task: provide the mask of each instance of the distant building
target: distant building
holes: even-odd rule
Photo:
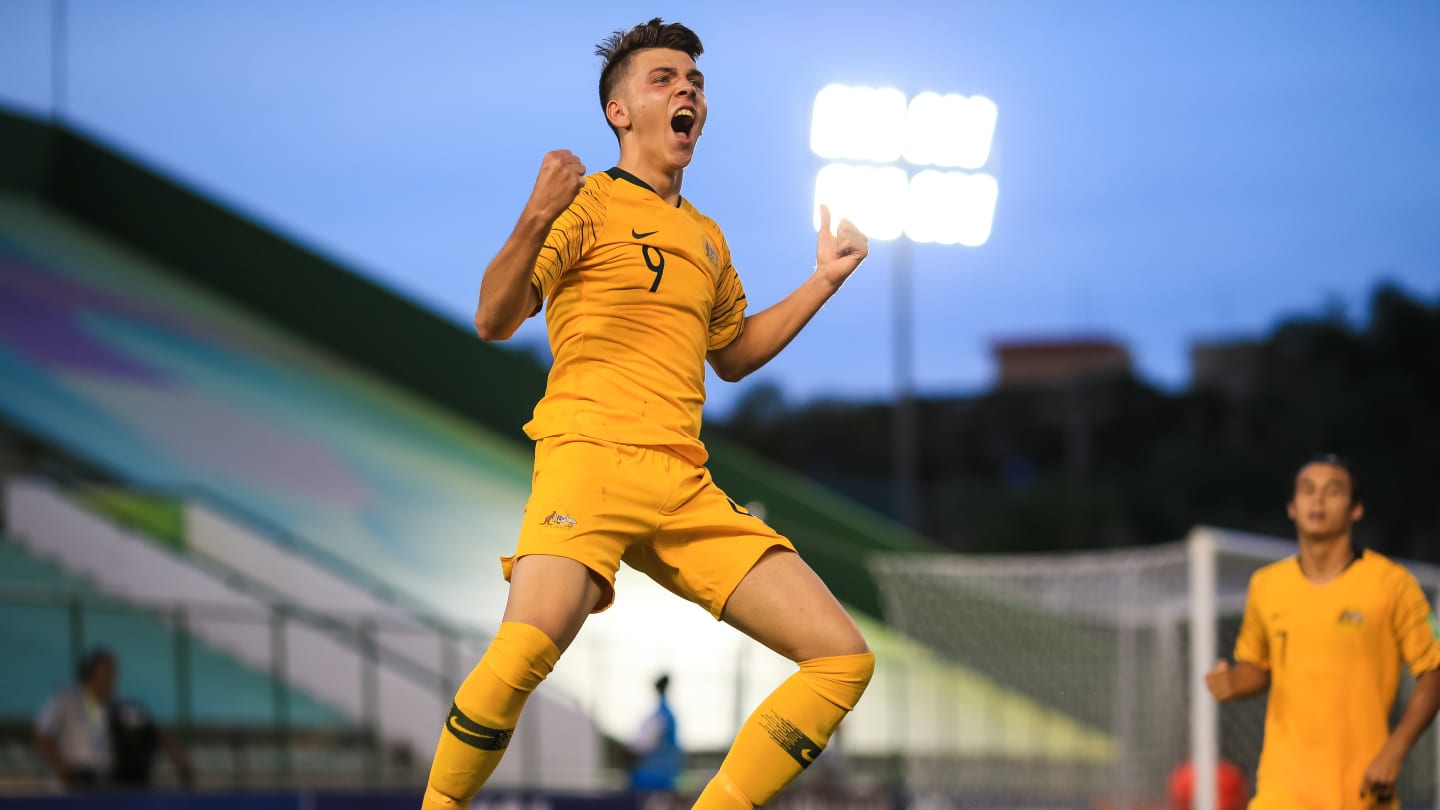
[[[1062,431],[1067,466],[1074,474],[1085,475],[1093,465],[1092,425],[1111,417],[1115,403],[1103,388],[1085,384],[1127,378],[1132,375],[1132,360],[1126,347],[1117,341],[1100,337],[1078,337],[1066,339],[1000,341],[994,344],[993,353],[999,367],[998,390],[1027,390],[1041,394],[1042,407],[1038,415]]]
[[[1262,343],[1254,340],[1198,341],[1191,346],[1191,389],[1216,389],[1232,399],[1241,399],[1249,395],[1253,389],[1258,375]]]
[[[1132,362],[1127,348],[1119,342],[1105,338],[1076,338],[1055,340],[1023,340],[1001,341],[994,344],[993,353],[999,367],[998,387],[1003,389],[1026,388],[1068,388],[1074,383],[1131,376]]]

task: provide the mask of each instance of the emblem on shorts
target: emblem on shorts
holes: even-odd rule
[[[567,514],[556,511],[553,511],[541,521],[541,526],[553,526],[563,528],[568,530],[574,528],[577,524],[576,519]]]

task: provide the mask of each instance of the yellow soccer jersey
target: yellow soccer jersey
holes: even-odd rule
[[[1341,809],[1368,807],[1359,797],[1364,772],[1389,737],[1388,716],[1395,699],[1402,656],[1416,676],[1440,666],[1440,647],[1427,600],[1413,576],[1398,564],[1375,552],[1357,550],[1358,558],[1336,579],[1320,587],[1306,579],[1295,556],[1264,567],[1251,577],[1243,621],[1233,656],[1271,672],[1264,740],[1252,810],[1276,808]]]
[[[623,444],[672,447],[695,464],[703,464],[707,456],[699,436],[705,389],[706,352],[725,347],[741,334],[745,315],[745,296],[720,228],[682,198],[678,206],[667,205],[645,182],[615,167],[587,177],[578,197],[555,223],[535,264],[532,281],[545,305],[549,338],[554,357],[545,392],[525,430],[532,439],[574,433]]]

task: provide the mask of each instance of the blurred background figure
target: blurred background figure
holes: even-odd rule
[[[77,684],[54,695],[41,710],[36,722],[35,745],[57,781],[68,791],[113,787],[142,789],[150,787],[155,755],[162,747],[168,752],[180,783],[187,786],[193,782],[193,769],[185,752],[164,735],[142,703],[115,698],[119,667],[116,655],[105,647],[96,647],[86,654],[76,667]]]
[[[1219,810],[1244,810],[1250,794],[1248,782],[1240,768],[1229,760],[1220,760],[1216,773],[1216,794]],[[1187,761],[1176,767],[1169,776],[1167,788],[1169,810],[1191,810],[1194,790],[1193,763]]]
[[[684,768],[685,755],[679,744],[676,718],[667,700],[667,692],[670,679],[668,674],[662,674],[654,683],[657,699],[656,708],[646,720],[630,746],[637,759],[631,771],[630,782],[632,790],[647,792],[674,792],[677,788],[677,782]]]
[[[156,756],[162,748],[170,758],[178,783],[187,789],[194,784],[194,769],[184,750],[159,727],[150,711],[138,701],[121,698],[112,702],[109,712],[109,726],[114,760],[110,773],[111,786],[142,791],[151,787]]]
[[[81,789],[99,787],[111,769],[114,759],[106,709],[113,699],[118,673],[118,663],[113,653],[106,648],[95,648],[85,655],[77,666],[77,685],[63,690],[53,696],[40,712],[36,724],[36,745],[55,778],[67,789]]]

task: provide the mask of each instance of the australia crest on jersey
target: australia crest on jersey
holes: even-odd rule
[[[713,269],[718,270],[719,261],[718,252],[715,247],[707,237],[702,237],[702,242],[706,256]]]
[[[1359,627],[1363,625],[1365,617],[1364,612],[1354,609],[1346,609],[1341,612],[1337,623],[1343,626]]]

